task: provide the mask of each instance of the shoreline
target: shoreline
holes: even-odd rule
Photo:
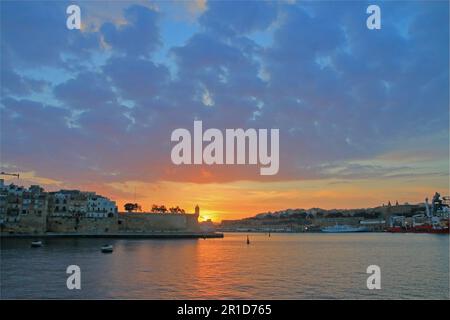
[[[219,238],[224,238],[224,233],[212,232],[203,233],[199,232],[153,232],[151,233],[56,233],[34,234],[0,234],[0,239],[5,238],[105,238],[128,239],[196,239]]]

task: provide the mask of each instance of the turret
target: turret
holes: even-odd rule
[[[200,209],[198,205],[196,205],[195,210],[195,215],[199,216],[200,212]]]

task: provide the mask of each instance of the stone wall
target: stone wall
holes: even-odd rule
[[[92,218],[84,217],[80,218],[68,217],[49,217],[47,224],[47,231],[57,233],[71,233],[75,232],[82,233],[111,233],[119,231],[118,219],[117,217],[101,218]]]
[[[119,213],[119,230],[126,232],[141,232],[164,231],[199,231],[198,215],[192,214],[174,214],[166,213],[162,214],[158,213]]]
[[[3,233],[30,234],[41,234],[46,232],[59,233],[106,233],[129,232],[150,232],[173,231],[189,231],[193,232],[200,231],[200,227],[198,221],[198,215],[194,214],[171,214],[167,213],[163,214],[155,213],[122,213],[114,217],[103,218],[59,216],[52,216],[20,215],[16,218],[4,221],[1,231]]]
[[[37,216],[39,215],[29,214],[24,215],[20,214],[19,215],[5,219],[1,227],[1,232],[4,233],[34,234],[40,234],[45,232],[46,226],[45,220],[46,220],[45,215]]]

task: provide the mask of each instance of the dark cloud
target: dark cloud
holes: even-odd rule
[[[132,57],[111,58],[104,67],[104,72],[111,80],[113,85],[117,87],[124,98],[134,100],[141,101],[150,97],[160,95],[167,85],[169,78],[169,72],[166,66],[161,65],[157,65],[151,61]]]
[[[3,98],[1,102],[2,107],[0,108],[1,118],[1,130],[2,162],[7,163],[12,163],[21,168],[37,168],[35,170],[41,170],[45,168],[46,173],[52,176],[52,165],[56,171],[63,171],[60,167],[59,163],[71,153],[70,144],[70,139],[71,133],[66,125],[66,117],[70,116],[67,110],[26,99]]]
[[[164,43],[160,31],[161,14],[143,6],[131,6],[124,11],[125,24],[104,23],[98,32],[70,33],[57,27],[66,16],[60,5],[50,8],[36,1],[24,14],[22,3],[2,3],[2,11],[9,14],[2,23],[2,51],[8,54],[7,62],[16,67],[2,70],[2,76],[7,82],[2,91],[2,111],[6,116],[4,143],[8,161],[27,168],[37,168],[43,173],[72,180],[123,181],[129,179],[147,181],[160,179],[209,182],[248,179],[359,179],[383,175],[410,174],[409,168],[345,165],[352,160],[370,159],[384,153],[402,149],[404,141],[448,131],[448,3],[382,3],[382,30],[370,31],[365,27],[366,3],[311,3],[255,2],[211,2],[199,20],[200,28],[183,43],[168,49],[170,55],[158,63],[153,58]],[[203,120],[205,128],[280,128],[280,174],[274,177],[260,177],[256,167],[175,167],[170,164],[170,132],[177,127],[192,128],[194,118]],[[60,102],[61,106],[49,106],[44,98],[17,98],[12,95],[27,95],[40,90],[43,84],[30,79],[22,71],[29,67],[52,66],[69,75],[69,80],[60,82],[52,88],[51,97]],[[272,40],[264,46],[255,42],[253,32],[264,32]],[[26,151],[39,161],[25,160]],[[102,37],[108,48],[99,46]]]
[[[62,67],[63,61],[63,55],[66,53],[75,54],[81,59],[89,57],[91,52],[99,47],[99,38],[98,34],[90,33],[86,33],[76,30],[68,30],[66,26],[66,18],[67,20],[66,7],[72,3],[66,1],[2,1],[0,5],[1,23],[2,34],[1,41],[1,46],[2,54],[10,53],[15,65],[22,65],[30,67],[36,67],[40,65],[57,66]]]
[[[277,16],[277,4],[266,1],[248,1],[237,3],[233,1],[209,1],[207,4],[207,9],[203,15],[199,19],[200,23],[207,29],[224,35],[231,36],[238,34],[244,34],[255,31],[261,31],[267,29]]]
[[[70,108],[82,110],[96,108],[115,100],[115,96],[112,91],[111,86],[108,82],[105,77],[100,74],[92,73],[83,73],[78,75],[75,79],[71,79],[59,85],[54,88],[54,93],[56,97],[68,105]]]
[[[103,24],[101,28],[101,34],[103,35],[105,42],[111,46],[114,50],[134,56],[148,56],[157,48],[161,45],[161,41],[157,22],[158,16],[157,12],[146,7],[136,5],[132,5],[125,10],[124,14],[127,24],[120,26],[110,23]]]

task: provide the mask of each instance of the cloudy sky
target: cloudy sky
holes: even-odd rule
[[[331,2],[262,1],[246,2],[69,1],[1,1],[1,171],[21,172],[21,180],[6,179],[24,185],[40,183],[47,189],[76,188],[95,191],[112,198],[120,204],[136,200],[147,210],[153,204],[180,205],[190,212],[197,202],[202,210],[202,218],[229,219],[282,208],[347,208],[376,206],[389,201],[418,202],[435,192],[448,193],[449,156],[449,10],[447,1]],[[176,128],[192,128],[194,119],[202,120],[204,128],[280,128],[280,172],[274,176],[259,176],[259,166],[174,166],[170,159],[170,134]],[[81,7],[82,30],[66,29],[66,6],[76,3]],[[382,30],[368,30],[366,7],[376,3],[381,7]]]

